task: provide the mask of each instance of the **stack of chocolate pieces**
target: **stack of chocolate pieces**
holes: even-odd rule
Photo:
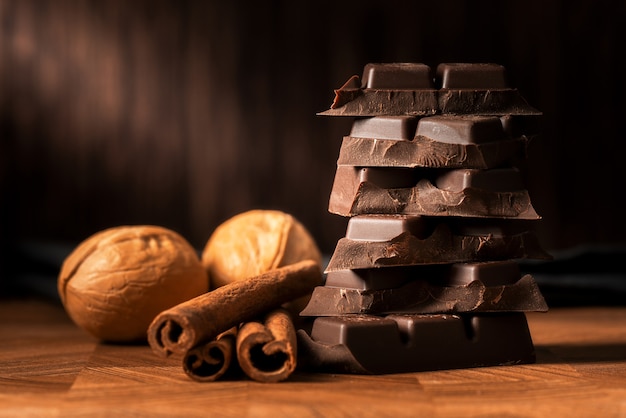
[[[299,345],[304,364],[317,370],[375,374],[527,363],[535,362],[534,348],[524,312],[547,310],[547,305],[532,276],[522,274],[517,260],[525,258],[549,259],[530,227],[540,217],[533,207],[516,162],[523,161],[528,140],[538,132],[539,111],[528,105],[518,91],[507,86],[505,68],[495,64],[439,64],[433,77],[430,66],[414,63],[366,64],[362,78],[354,75],[336,94],[331,108],[320,115],[355,117],[350,134],[343,139],[329,202],[329,212],[349,218],[345,237],[339,240],[327,267],[325,284],[316,288],[301,316],[312,317],[312,329],[299,331]]]

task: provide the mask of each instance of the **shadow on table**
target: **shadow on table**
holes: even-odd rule
[[[572,343],[570,344],[558,344],[536,345],[537,361],[538,364],[560,363],[592,363],[615,362],[626,361],[626,343],[601,343],[597,344],[589,343]]]

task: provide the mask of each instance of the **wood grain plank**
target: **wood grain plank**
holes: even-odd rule
[[[626,412],[626,337],[623,330],[626,325],[626,308],[606,308],[554,309],[545,314],[529,315],[529,322],[537,350],[537,362],[533,364],[370,376],[296,372],[287,381],[276,384],[258,383],[237,375],[217,382],[201,383],[189,379],[182,370],[182,359],[175,357],[164,359],[153,354],[148,345],[119,345],[98,343],[86,335],[71,323],[60,306],[39,301],[3,302],[0,307],[0,417],[29,416],[72,416],[195,417],[215,416],[236,417],[397,417],[401,416],[468,417],[496,416],[501,417],[587,416],[620,417]]]
[[[21,302],[1,301],[0,306],[0,393],[46,393],[55,392],[62,393],[68,390],[86,363],[97,342],[78,329],[69,319],[61,307],[55,304],[32,301]]]

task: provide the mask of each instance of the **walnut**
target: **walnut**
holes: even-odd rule
[[[78,326],[99,339],[111,342],[128,342],[146,339],[148,326],[158,313],[175,305],[207,292],[209,287],[207,274],[201,263],[196,251],[184,238],[172,231],[158,226],[120,226],[98,232],[78,245],[64,261],[58,279],[58,291],[68,315]]]
[[[232,282],[246,279],[266,272],[273,269],[309,259],[322,263],[322,255],[314,239],[305,227],[291,215],[277,210],[252,210],[235,216],[218,226],[209,239],[202,253],[202,262],[208,272],[211,286],[216,288]]]

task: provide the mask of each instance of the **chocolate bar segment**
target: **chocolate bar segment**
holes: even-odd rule
[[[437,66],[436,73],[436,80],[438,88],[449,89],[479,89],[483,90],[490,89],[504,89],[508,88],[508,83],[506,77],[506,71],[504,66],[492,63],[442,63]]]
[[[409,266],[366,269],[349,269],[332,271],[327,274],[324,286],[337,288],[361,290],[377,290],[394,288],[399,287],[413,280],[428,280],[434,277],[438,278],[445,276],[450,267],[447,265],[430,265],[428,266]]]
[[[378,139],[347,136],[343,139],[336,165],[375,167],[387,167],[410,168],[422,167],[429,168],[469,168],[486,169],[504,165],[517,158],[524,158],[526,154],[527,137],[523,137],[477,144],[460,144],[439,142],[424,136],[418,136],[412,140]]]
[[[474,218],[452,217],[448,217],[444,219],[440,218],[430,218],[444,221],[445,225],[449,228],[453,235],[484,236],[505,237],[524,233],[528,231],[532,230],[532,226],[533,220],[507,219],[500,220],[492,218]]]
[[[513,284],[517,282],[521,275],[519,264],[512,260],[503,260],[501,261],[490,261],[471,263],[456,263],[449,266],[449,269],[441,280],[436,279],[430,282],[438,283],[443,286],[463,286],[468,285],[473,282],[479,281],[488,287],[495,286],[504,286]]]
[[[441,89],[437,93],[438,101],[437,112],[443,114],[466,114],[503,116],[510,115],[523,115],[538,116],[542,113],[528,104],[517,89],[485,90],[473,90],[469,89],[465,90]]]
[[[434,183],[437,188],[454,193],[460,193],[467,189],[476,189],[485,190],[497,193],[504,193],[514,191],[523,191],[524,187],[521,175],[518,169],[512,167],[510,168],[499,168],[487,170],[471,169],[461,169],[446,171],[435,177]]]
[[[384,242],[395,238],[405,233],[408,233],[416,237],[425,238],[431,233],[431,222],[422,217],[416,216],[384,216],[370,215],[368,216],[356,216],[351,218],[348,222],[346,233],[346,238],[358,241],[380,241]]]
[[[522,277],[518,262],[511,260],[497,261],[474,262],[434,265],[407,266],[365,269],[353,269],[332,271],[327,274],[324,286],[348,289],[363,290],[379,290],[397,288],[411,281],[421,280],[435,286],[443,287],[468,285],[473,282],[479,281],[488,287],[510,285],[515,283]]]
[[[532,137],[537,135],[541,132],[542,126],[542,115],[505,115],[500,117],[502,126],[505,133],[512,138],[516,138],[521,136]]]
[[[318,114],[333,116],[391,116],[414,115],[434,115],[437,110],[437,92],[433,85],[433,80],[430,67],[420,63],[370,63],[365,66],[361,84],[357,76],[353,76],[339,89],[335,90],[335,97],[330,109]]]
[[[393,214],[439,216],[488,217],[518,219],[541,219],[533,207],[528,193],[512,180],[517,173],[511,169],[503,177],[501,171],[497,171],[492,174],[486,170],[464,170],[457,172],[445,171],[432,179],[424,178],[424,171],[417,169],[412,173],[410,169],[375,167],[363,167],[338,166],[336,172],[329,200],[328,211],[343,216],[352,216],[364,214]],[[417,183],[410,184],[413,178],[421,178]],[[511,188],[506,190],[509,183]]]
[[[441,63],[436,70],[436,84],[438,88],[438,112],[444,114],[472,114],[505,116],[506,115],[541,115],[539,111],[530,106],[517,90],[508,86],[505,68],[501,65],[488,63]]]
[[[460,114],[492,115],[496,116],[515,115],[541,115],[541,112],[529,105],[516,89],[506,87],[506,82],[501,81],[497,73],[502,69],[494,65],[464,64],[440,64],[436,84],[442,88],[427,88],[415,81],[420,77],[406,77],[407,70],[402,66],[372,64],[373,71],[369,70],[363,74],[368,79],[363,81],[361,88],[358,88],[358,77],[354,76],[339,89],[335,91],[335,98],[330,108],[318,115],[333,116],[355,116],[359,117],[413,115]],[[411,87],[405,82],[411,78],[415,84]],[[417,68],[421,64],[411,64]]]
[[[535,352],[525,315],[521,313],[502,313],[477,315],[391,315],[384,317],[365,315],[348,315],[340,317],[316,317],[310,335],[303,330],[298,330],[298,345],[301,356],[300,365],[306,369],[339,373],[378,374],[504,365],[534,363]]]
[[[501,119],[495,116],[486,116],[466,115],[448,116],[436,116],[426,117],[419,120],[416,130],[416,136],[423,136],[438,142],[457,144],[479,144],[504,140],[506,138]]]
[[[377,168],[357,167],[343,168],[339,170],[351,173],[349,180],[346,184],[352,184],[357,185],[361,183],[369,183],[376,184],[384,188],[398,188],[413,187],[420,177],[420,173],[417,169],[395,168]]]
[[[433,115],[437,113],[438,107],[437,90],[384,90],[340,89],[335,92],[335,98],[331,108],[317,114],[323,116],[373,117],[378,116],[400,116],[404,115],[415,116]]]
[[[432,222],[417,216],[421,225],[417,236],[404,227],[406,220],[399,222],[393,232],[379,237],[386,238],[402,230],[400,234],[390,239],[354,239],[350,237],[355,235],[354,229],[350,235],[339,240],[326,268],[326,273],[337,270],[378,268],[382,267],[423,265],[483,261],[494,261],[512,259],[551,259],[550,255],[542,249],[533,231],[524,231],[510,235],[487,234],[483,235],[460,235],[453,233],[451,227],[446,224],[447,217],[438,222]],[[358,229],[365,230],[368,224],[374,229],[379,221],[376,217],[364,215],[350,218],[349,226],[358,218]],[[477,229],[488,230],[487,225]],[[391,215],[389,222],[397,217]],[[366,237],[365,233],[357,236]],[[371,236],[378,236],[374,232]]]
[[[412,280],[398,287],[383,289],[364,290],[326,286],[320,286],[315,288],[307,305],[300,316],[338,316],[350,314],[371,314],[376,315],[394,313],[410,313],[425,314],[448,313],[489,312],[544,312],[549,309],[534,279],[529,275],[525,275],[512,284],[489,285],[477,279],[465,285],[449,286],[434,285],[427,280]],[[380,268],[379,270],[387,270],[391,268]]]
[[[362,138],[388,139],[403,140],[410,140],[414,138],[418,122],[418,118],[409,116],[378,116],[380,117],[360,118],[355,120],[352,125],[350,136]]]
[[[453,235],[486,236],[503,237],[525,233],[531,229],[531,221],[523,220],[503,220],[491,218],[434,217],[403,215],[396,215],[368,214],[351,217],[348,222],[345,238],[353,240],[370,241],[387,241],[398,237],[403,234],[407,233],[422,239],[429,237],[437,227],[443,225],[450,230]]]
[[[433,80],[430,67],[424,64],[418,63],[371,63],[365,65],[362,80],[362,87],[366,89],[391,90],[408,90],[433,89]]]

